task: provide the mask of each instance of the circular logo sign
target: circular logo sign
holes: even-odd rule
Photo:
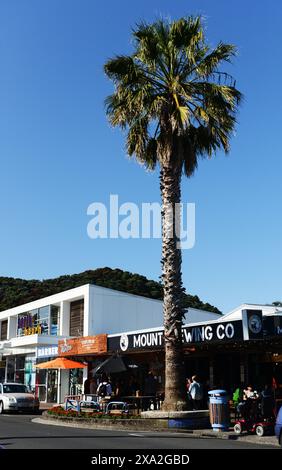
[[[250,316],[249,321],[249,328],[252,333],[257,334],[261,331],[262,327],[262,321],[259,315],[254,314]]]
[[[120,338],[120,347],[122,351],[126,351],[128,349],[129,341],[127,334],[122,334]]]

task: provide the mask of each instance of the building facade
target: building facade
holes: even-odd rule
[[[120,375],[112,373],[113,382],[122,379],[125,384],[133,378],[140,384],[141,394],[145,376],[151,369],[157,378],[160,393],[164,391],[164,346],[162,301],[155,300],[93,285],[88,284],[0,312],[0,381],[9,381],[23,383],[34,389],[41,402],[62,402],[65,395],[82,393],[84,381],[98,371],[102,372],[101,364],[111,358],[121,358],[125,365],[125,371]],[[273,306],[243,304],[228,314],[223,315],[189,308],[185,315],[183,327],[183,358],[187,377],[197,374],[208,387],[216,386],[231,389],[237,384],[251,384],[258,388],[267,382],[272,382],[282,392],[282,308]],[[54,358],[58,355],[74,359],[87,365],[89,367],[67,370],[37,369],[36,365]]]
[[[80,369],[66,370],[36,369],[36,364],[47,361],[58,355],[58,342],[63,340],[67,350],[75,344],[77,349],[78,342],[71,341],[76,337],[80,342],[79,350],[80,354],[73,350],[73,356],[79,356],[80,360],[88,361],[107,353],[107,341],[103,342],[104,346],[97,349],[101,336],[115,334],[121,331],[140,330],[147,328],[155,328],[162,324],[162,301],[155,300],[93,285],[88,284],[75,288],[0,312],[0,381],[8,381],[24,383],[35,391],[41,402],[60,402],[65,395],[69,393],[75,394],[82,392],[82,384],[87,374],[87,370]],[[186,315],[186,321],[193,322],[197,318],[204,320],[217,318],[218,314],[188,308]]]
[[[190,377],[196,374],[208,388],[224,388],[231,391],[240,384],[245,386],[249,384],[258,389],[262,389],[265,384],[272,384],[277,390],[276,394],[282,402],[282,309],[272,306],[243,304],[233,311],[216,319],[186,323],[182,328],[183,350],[183,359],[186,371],[186,377]],[[164,345],[163,328],[158,328],[123,332],[119,334],[109,334],[108,339],[108,350],[122,355],[131,356],[137,364],[145,361],[149,362],[149,369],[154,370],[160,384],[164,388]]]

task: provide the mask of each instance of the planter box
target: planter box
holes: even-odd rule
[[[42,418],[47,420],[60,422],[61,423],[70,423],[84,427],[92,427],[96,429],[114,429],[145,430],[164,431],[170,429],[181,429],[185,430],[200,429],[205,429],[210,427],[208,411],[200,412],[178,412],[174,413],[152,412],[145,412],[141,414],[141,418],[131,418],[129,419],[110,416],[107,418],[97,418],[93,417],[89,418],[81,417],[72,417],[49,415],[47,411],[43,413]]]
[[[154,411],[147,411],[141,413],[142,418],[145,418],[149,420],[157,420],[158,422],[162,421],[166,423],[166,428],[177,428],[193,430],[194,429],[205,429],[210,428],[209,410],[198,410],[196,411],[178,411],[174,412]]]

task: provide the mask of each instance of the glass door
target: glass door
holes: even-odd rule
[[[35,384],[36,395],[38,398],[40,402],[46,402],[47,400],[47,388],[46,384],[47,378],[47,373],[46,369],[37,369],[36,374],[36,386]]]
[[[47,402],[52,403],[57,403],[58,389],[58,370],[56,369],[51,369],[47,370]]]

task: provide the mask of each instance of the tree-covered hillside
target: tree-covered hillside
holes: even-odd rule
[[[118,269],[112,269],[107,267],[94,270],[90,270],[77,274],[61,276],[53,279],[40,280],[28,280],[6,277],[0,277],[0,311],[25,303],[85,284],[90,283],[109,288],[156,299],[162,299],[163,295],[162,285],[158,282],[150,280],[143,276]],[[193,296],[188,294],[184,294],[183,299],[184,306],[203,309],[214,312],[220,312],[217,308],[207,303],[202,302],[197,296]]]

